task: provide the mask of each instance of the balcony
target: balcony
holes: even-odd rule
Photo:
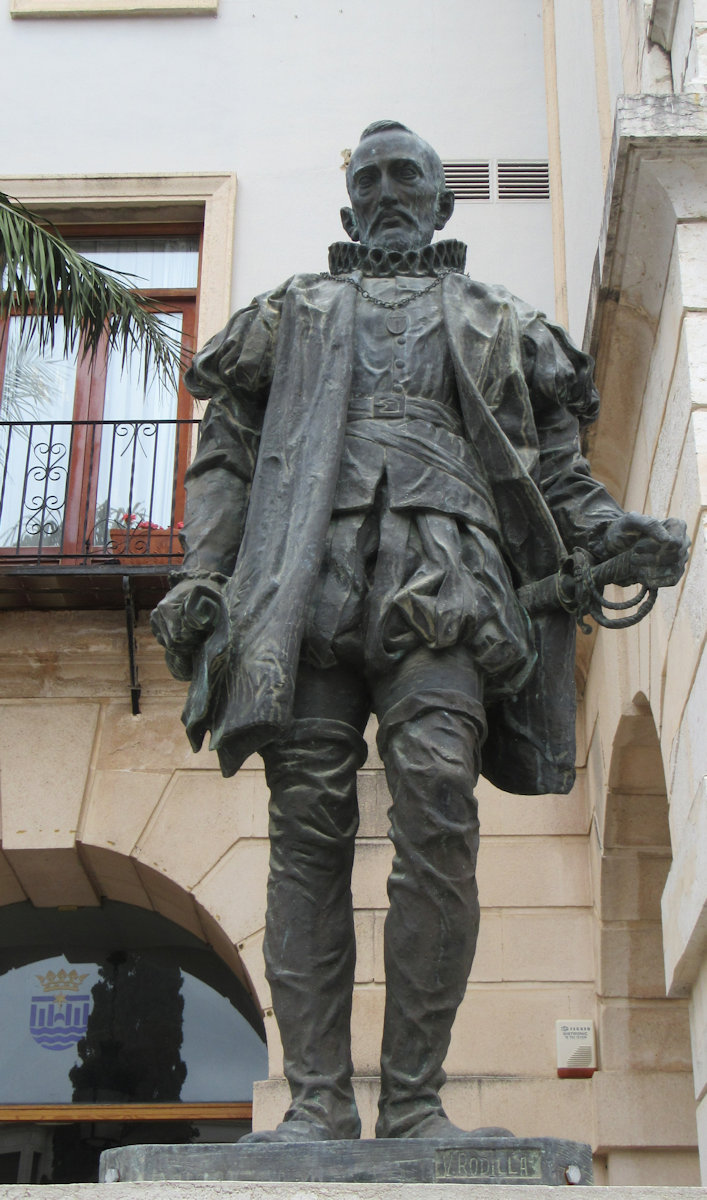
[[[0,609],[123,608],[128,592],[132,603],[142,608],[152,607],[168,588],[168,572],[181,561],[182,550],[179,538],[184,503],[182,481],[196,441],[198,422],[191,419],[0,421]]]

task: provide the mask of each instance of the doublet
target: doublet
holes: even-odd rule
[[[366,293],[386,303],[395,303],[418,291],[422,295],[400,309],[385,308],[358,294],[355,301],[352,372],[344,443],[324,556],[308,610],[302,650],[304,661],[326,669],[341,660],[376,677],[417,646],[438,650],[462,643],[472,651],[489,699],[514,693],[527,678],[535,660],[527,619],[517,602],[499,547],[498,519],[480,458],[473,444],[464,439],[453,365],[445,330],[439,289],[428,290],[435,277],[414,276],[361,280]]]

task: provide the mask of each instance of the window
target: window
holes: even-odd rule
[[[184,512],[180,485],[189,457],[191,434],[191,400],[182,382],[177,394],[153,377],[145,378],[139,347],[123,363],[119,353],[101,354],[90,364],[79,349],[68,359],[60,352],[61,329],[55,349],[39,353],[37,337],[19,340],[19,318],[10,317],[0,356],[0,556],[55,555],[65,562],[101,553],[122,558],[178,552],[177,528]],[[134,276],[135,285],[157,302],[186,358],[194,349],[200,227],[176,227],[148,232],[140,229],[73,231],[70,241],[79,251],[99,264]]]
[[[100,907],[69,912],[36,909],[26,901],[5,907],[0,938],[0,1024],[4,1038],[3,1069],[0,1079],[0,1182],[78,1182],[96,1180],[100,1152],[112,1146],[146,1142],[234,1141],[251,1127],[253,1080],[267,1077],[267,1056],[263,1023],[252,996],[218,956],[203,942],[158,914],[106,900]]]

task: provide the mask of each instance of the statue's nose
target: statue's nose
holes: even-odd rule
[[[384,173],[381,179],[380,188],[380,203],[393,203],[397,200],[393,181],[388,175]]]

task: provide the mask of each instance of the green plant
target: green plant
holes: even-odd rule
[[[105,338],[109,351],[119,350],[124,366],[132,350],[141,346],[145,379],[152,370],[176,389],[180,368],[179,347],[165,320],[155,309],[156,303],[130,287],[130,277],[101,267],[74,250],[58,232],[45,226],[41,219],[18,201],[0,191],[0,318],[15,314],[20,318],[23,337],[36,328],[40,351],[54,348],[59,319],[63,317],[63,352],[68,355],[80,345],[82,354],[94,359]]]

